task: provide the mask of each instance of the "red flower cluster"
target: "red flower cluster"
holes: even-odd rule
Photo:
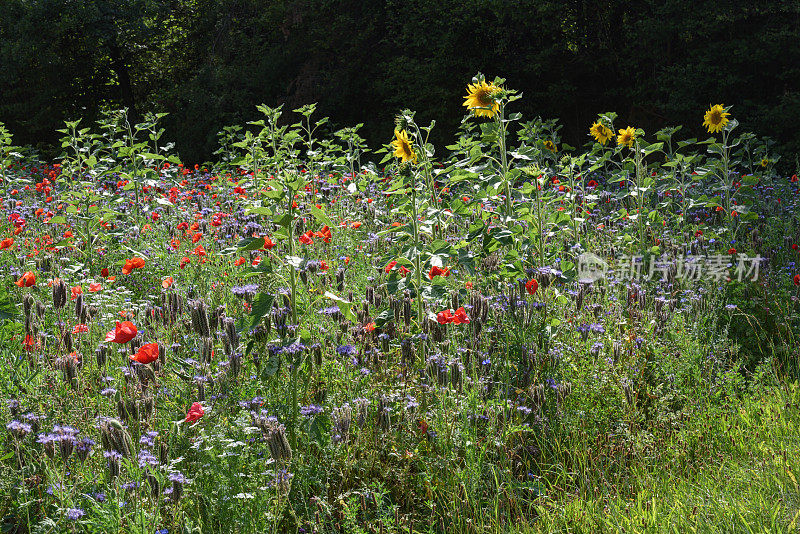
[[[145,262],[143,258],[137,257],[126,260],[124,265],[122,269],[122,273],[126,275],[130,274],[134,269],[144,268]]]
[[[470,320],[464,308],[460,306],[454,313],[452,309],[445,310],[437,314],[437,322],[440,324],[468,324]]]
[[[448,277],[450,274],[449,268],[441,268],[437,266],[433,266],[429,272],[428,276],[431,281],[434,277],[439,276]]]

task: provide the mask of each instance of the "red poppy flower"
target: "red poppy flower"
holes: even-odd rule
[[[410,271],[411,270],[404,266],[401,266],[399,270],[399,272],[404,279],[406,276]]]
[[[135,337],[138,331],[135,325],[129,321],[124,321],[122,322],[117,322],[115,329],[110,331],[106,334],[105,341],[110,342],[123,344],[126,343]]]
[[[587,183],[587,187],[592,188],[597,187],[598,183],[594,180],[592,179]]]
[[[314,237],[322,238],[325,243],[330,243],[332,236],[332,231],[326,224],[320,231],[312,233]]]
[[[728,253],[730,255],[735,255],[737,252],[738,251],[734,248],[729,248]]]
[[[135,269],[143,268],[145,266],[145,262],[142,258],[138,257],[134,257],[126,260],[122,270],[122,274],[128,275]]]
[[[793,250],[797,251],[799,247],[798,244],[793,244],[792,247]]]
[[[435,276],[439,276],[448,277],[450,273],[448,268],[441,268],[437,266],[433,266],[429,272],[428,278],[432,280]]]
[[[301,244],[308,245],[313,244],[313,240],[312,238],[314,234],[310,231],[308,231],[300,236],[299,240]]]
[[[264,237],[264,245],[263,249],[267,250],[271,250],[276,244],[268,237]]]
[[[192,237],[192,243],[196,243],[202,239],[203,235],[200,233],[195,233]]]
[[[72,331],[72,334],[77,335],[75,334],[85,333],[89,331],[87,325],[83,324],[79,324],[75,325]]]
[[[159,348],[158,343],[149,343],[140,347],[136,355],[130,357],[130,359],[142,364],[148,364],[153,362],[159,358]]]
[[[185,419],[185,422],[194,422],[200,419],[204,414],[204,410],[202,406],[199,402],[194,402],[191,406],[189,410]]]
[[[454,324],[469,324],[470,320],[466,313],[465,309],[462,306],[455,311],[452,322]]]
[[[329,269],[329,265],[326,261],[322,260],[320,263],[320,268],[319,266],[320,271],[324,272],[328,270]]]
[[[394,261],[389,262],[385,267],[384,270],[386,274],[389,274],[393,268],[397,265],[398,262],[393,260]]]
[[[794,276],[793,281],[796,286],[800,286],[800,274]]]
[[[75,286],[71,288],[71,300],[76,300],[77,296],[82,294],[82,290],[81,286]]]
[[[14,283],[19,287],[30,287],[36,284],[36,278],[33,272],[28,271],[24,273],[21,278]]]
[[[198,245],[192,252],[193,255],[197,255],[198,257],[202,257],[207,255],[207,252],[202,245]]]
[[[172,277],[167,277],[166,279],[162,281],[162,287],[165,289],[170,288],[174,281]]]
[[[351,228],[356,229],[357,229],[363,224],[360,222],[354,222],[351,224]]]
[[[468,324],[470,320],[464,308],[460,307],[454,312],[450,309],[437,313],[437,322],[440,324]]]
[[[246,261],[243,257],[239,257],[234,263],[234,266],[239,266],[243,265]]]
[[[538,289],[538,281],[535,279],[531,279],[526,283],[525,287],[528,294],[532,295],[536,293]]]
[[[14,239],[12,238],[7,238],[0,241],[0,250],[6,249],[11,247],[14,243]]]
[[[100,283],[90,283],[89,286],[88,290],[93,293],[97,292],[103,289]]]
[[[109,272],[108,268],[103,268],[101,271],[101,276],[106,277],[108,277],[109,273]]]
[[[450,310],[448,309],[437,313],[437,322],[440,324],[448,324],[452,322],[453,317]]]
[[[186,257],[183,257],[180,263],[179,267],[182,269],[187,265],[191,263],[191,262],[190,258]]]

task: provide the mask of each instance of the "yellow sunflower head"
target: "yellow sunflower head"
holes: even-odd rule
[[[765,158],[763,158],[760,163],[760,164],[762,168],[766,168],[769,164],[770,163],[769,159]]]
[[[555,152],[559,151],[558,150],[556,146],[552,140],[546,140],[544,143],[544,147],[545,149],[555,153]]]
[[[501,92],[501,88],[491,83],[487,83],[485,80],[481,80],[474,84],[468,84],[467,89],[468,93],[463,104],[469,110],[473,111],[475,116],[493,118],[499,110],[500,105],[497,99],[497,95]]]
[[[409,161],[416,163],[417,161],[417,157],[410,143],[407,132],[404,130],[395,130],[395,139],[390,143],[394,150],[393,155],[405,163]]]
[[[623,145],[632,148],[636,135],[634,127],[629,126],[625,129],[620,129],[617,137],[617,141],[618,145]]]
[[[597,142],[604,146],[613,136],[613,131],[604,124],[600,122],[595,122],[590,128],[589,133]]]
[[[724,107],[720,104],[710,106],[710,109],[705,112],[703,126],[707,128],[710,134],[722,131],[729,120],[730,113],[726,112]]]

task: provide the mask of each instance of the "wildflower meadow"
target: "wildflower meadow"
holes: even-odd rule
[[[97,121],[69,120],[59,129],[60,155],[54,159],[14,142],[14,132],[0,125],[0,341],[0,526],[3,532],[183,533],[796,532],[800,524],[800,183],[778,166],[796,161],[737,121],[736,102],[714,103],[695,112],[694,139],[679,125],[648,132],[610,112],[599,112],[577,148],[562,142],[560,121],[524,116],[517,109],[526,89],[480,73],[447,98],[463,104],[463,121],[449,144],[434,146],[435,124],[402,109],[382,146],[368,146],[357,125],[334,129],[313,103],[299,107],[258,105],[259,119],[221,130],[212,162],[184,164],[161,126],[167,115],[108,108]]]

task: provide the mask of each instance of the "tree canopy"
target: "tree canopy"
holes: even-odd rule
[[[63,119],[94,118],[103,107],[129,107],[133,113],[168,112],[167,134],[187,162],[209,159],[222,127],[255,119],[257,103],[295,107],[312,102],[339,127],[365,122],[363,133],[373,147],[391,140],[393,116],[405,106],[416,110],[421,120],[437,120],[433,142],[449,142],[463,115],[462,99],[466,84],[476,72],[505,77],[509,86],[524,92],[517,109],[526,117],[560,118],[564,140],[572,145],[586,143],[588,128],[599,112],[617,111],[621,121],[650,131],[674,124],[697,125],[685,134],[702,136],[702,114],[710,104],[724,103],[748,130],[777,139],[786,164],[792,164],[800,146],[800,134],[793,121],[800,113],[800,4],[773,0],[756,3],[673,0],[476,0],[472,2],[413,0],[269,0],[5,0],[0,15],[0,118],[22,143],[53,143]]]

